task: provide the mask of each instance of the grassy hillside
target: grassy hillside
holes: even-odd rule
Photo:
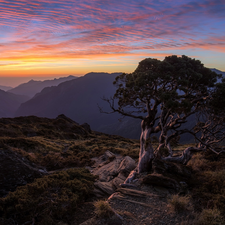
[[[132,140],[113,135],[108,135],[101,133],[92,131],[90,132],[83,127],[72,121],[62,118],[52,119],[35,117],[34,115],[29,117],[19,117],[12,119],[10,118],[0,119],[0,147],[4,147],[9,148],[25,157],[32,162],[38,165],[45,167],[48,171],[52,170],[61,169],[67,167],[73,167],[89,165],[91,164],[91,158],[94,157],[99,156],[107,150],[124,155],[129,155],[136,158],[138,157],[139,142],[136,140]]]
[[[62,115],[55,119],[41,118],[35,116],[0,119],[0,151],[7,149],[26,160],[32,165],[47,171],[46,175],[36,179],[21,186],[4,197],[0,198],[0,224],[6,225],[17,224],[70,224],[80,216],[77,212],[84,202],[88,200],[93,201],[92,195],[93,185],[97,177],[93,176],[85,167],[93,164],[92,158],[100,156],[107,150],[117,154],[128,155],[137,160],[139,152],[139,141],[125,138],[113,135],[107,135],[99,132],[91,131],[88,125],[80,125],[66,117]],[[195,224],[225,224],[223,216],[225,212],[225,154],[217,155],[207,152],[195,155],[188,165],[193,174],[192,178],[188,182],[188,198],[192,204],[191,211],[187,211],[194,218]],[[179,210],[176,213],[180,214],[180,201],[184,201],[179,196],[170,201],[170,208],[173,204],[175,212],[178,203]],[[188,146],[179,145],[175,147],[178,153]],[[206,223],[212,219],[216,223]]]
[[[12,220],[19,224],[29,221],[35,220],[37,224],[56,224],[58,220],[68,222],[73,219],[77,206],[89,196],[93,187],[93,183],[96,178],[82,167],[93,164],[91,158],[99,156],[107,150],[125,155],[131,155],[136,158],[138,157],[138,141],[126,139],[118,136],[111,136],[89,130],[87,125],[80,126],[75,122],[62,115],[55,119],[41,118],[33,116],[28,117],[8,118],[0,119],[0,149],[9,149],[25,158],[33,164],[48,171],[48,175],[42,177],[37,179],[33,182],[17,188],[15,192],[11,192],[4,198],[0,198],[0,216],[3,224],[10,224]]]

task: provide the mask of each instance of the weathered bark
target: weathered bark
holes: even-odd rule
[[[154,150],[150,142],[150,136],[152,132],[152,129],[148,124],[146,120],[143,120],[141,124],[142,131],[141,133],[140,140],[140,144],[139,161],[137,167],[131,172],[127,178],[124,183],[125,184],[131,183],[135,178],[138,173],[142,173],[143,172],[148,171],[151,166],[151,162],[154,158]]]
[[[140,147],[139,158],[139,162],[137,168],[137,172],[140,173],[148,170],[149,168],[149,166],[154,157],[154,150],[150,142],[151,128],[146,124],[145,123],[144,119],[141,124],[142,130],[141,136],[140,139]]]
[[[154,153],[154,151],[153,147],[150,141],[150,137],[152,133],[156,133],[154,132],[154,128],[150,127],[146,120],[143,120],[141,124],[142,131],[140,139],[140,144],[139,161],[137,167],[132,171],[131,172],[127,178],[124,183],[126,185],[131,183],[135,178],[138,173],[140,173],[148,171],[151,167],[152,162],[154,158],[159,157],[163,160],[171,162],[180,163],[184,165],[186,165],[190,159],[191,159],[194,152],[197,152],[205,150],[205,147],[200,146],[198,147],[189,147],[184,150],[182,154],[182,155],[174,157],[172,155],[172,149],[169,142],[165,144],[166,140],[166,134],[161,140],[162,144],[161,142]],[[169,149],[169,156],[164,158],[162,157],[158,154],[160,149],[165,146]]]

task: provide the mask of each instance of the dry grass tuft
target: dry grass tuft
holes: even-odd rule
[[[207,161],[202,154],[196,154],[196,156],[195,154],[189,162],[188,161],[188,166],[191,166],[194,171],[198,172],[203,171],[209,169],[207,162]]]
[[[190,203],[190,197],[188,196],[179,196],[177,193],[176,195],[172,195],[171,198],[168,199],[168,204],[169,202],[168,207],[174,212],[180,213],[183,212],[188,211],[192,209],[192,205]]]
[[[225,224],[224,218],[222,216],[219,210],[215,208],[216,209],[204,209],[201,213],[196,220],[194,224],[197,225],[221,225]]]
[[[95,212],[97,216],[97,217],[102,218],[108,218],[112,216],[113,214],[114,216],[114,213],[110,206],[108,202],[103,200],[98,200],[100,201],[96,201],[94,204],[95,208]]]

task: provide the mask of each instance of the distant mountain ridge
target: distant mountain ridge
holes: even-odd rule
[[[114,73],[110,74],[106,73],[89,73],[84,76],[67,82],[64,82],[54,87],[47,87],[37,94],[31,99],[21,105],[14,116],[26,116],[33,115],[43,117],[55,118],[58,114],[64,114],[74,120],[81,124],[86,122],[90,125],[92,130],[94,130],[110,134],[115,134],[130,138],[139,138],[140,132],[140,120],[136,120],[132,118],[126,117],[120,122],[121,117],[118,113],[108,114],[100,113],[98,105],[102,107],[104,111],[110,111],[109,104],[101,99],[104,97],[109,97],[114,95],[116,88],[113,84],[114,78],[122,73]],[[216,73],[224,73],[216,69]]]
[[[122,122],[119,121],[121,115],[114,113],[109,115],[109,114],[100,113],[98,106],[99,105],[106,111],[110,111],[108,103],[102,100],[102,96],[108,97],[113,96],[117,88],[113,84],[114,78],[122,73],[114,73],[110,74],[106,73],[89,73],[84,76],[71,81],[62,83],[55,87],[49,87],[45,88],[31,99],[21,105],[17,111],[15,116],[24,116],[33,115],[43,117],[55,118],[58,114],[64,114],[74,120],[81,124],[86,122],[90,125],[92,130],[100,131],[105,133],[122,135],[126,137],[137,138],[140,133],[139,126],[136,124],[141,122],[131,118],[124,118]]]
[[[63,82],[71,80],[78,78],[77,77],[70,75],[71,76],[59,78],[57,79],[40,81],[30,80],[29,82],[21,84],[18,86],[9,90],[8,92],[20,95],[25,95],[31,98],[32,97],[37,93],[38,93],[43,89],[46,87],[56,86]]]
[[[11,89],[13,88],[9,86],[6,86],[0,85],[0,90],[7,91]]]
[[[19,95],[18,95],[0,90],[0,117],[13,117],[16,110],[17,110],[21,103],[22,103],[28,100],[29,98],[30,97]]]

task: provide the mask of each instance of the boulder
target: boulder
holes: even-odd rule
[[[131,157],[127,156],[122,160],[122,163],[121,161],[120,165],[117,172],[119,173],[123,173],[126,176],[128,176],[131,171],[135,169],[136,165],[134,160]]]
[[[109,196],[114,193],[114,189],[112,187],[112,183],[110,182],[104,182],[96,181],[94,184],[95,190],[94,188],[94,192],[95,196],[103,197],[104,196]]]
[[[96,167],[92,172],[93,174],[99,176],[99,181],[104,182],[108,182],[115,178],[118,174],[118,169],[120,165],[121,161],[121,159],[120,158],[116,158],[114,154],[109,151],[106,151],[104,155],[100,156],[96,161],[95,165]],[[112,161],[110,160],[111,158],[112,160]]]
[[[116,158],[115,154],[108,150],[105,152],[105,153],[98,158],[98,162],[99,166],[101,166],[109,162],[109,161],[113,161],[110,159],[112,159]]]
[[[120,184],[124,183],[124,182],[126,179],[125,175],[124,177],[122,173],[119,174],[119,175],[112,180],[112,184],[114,189],[120,188]]]
[[[107,151],[101,156],[92,160],[96,161],[91,170],[92,174],[98,176],[98,181],[94,184],[95,186],[94,194],[98,197],[102,197],[107,195],[111,195],[116,189],[120,187],[120,184],[124,183],[124,182],[131,171],[136,168],[135,162],[131,157],[127,156],[126,157],[118,156],[109,151]]]
[[[1,173],[0,180],[0,197],[6,196],[9,191],[14,191],[18,187],[16,186],[21,186],[33,181],[36,178],[38,178],[42,176],[48,172],[45,171],[40,169],[18,154],[9,149],[0,149],[0,169]]]

